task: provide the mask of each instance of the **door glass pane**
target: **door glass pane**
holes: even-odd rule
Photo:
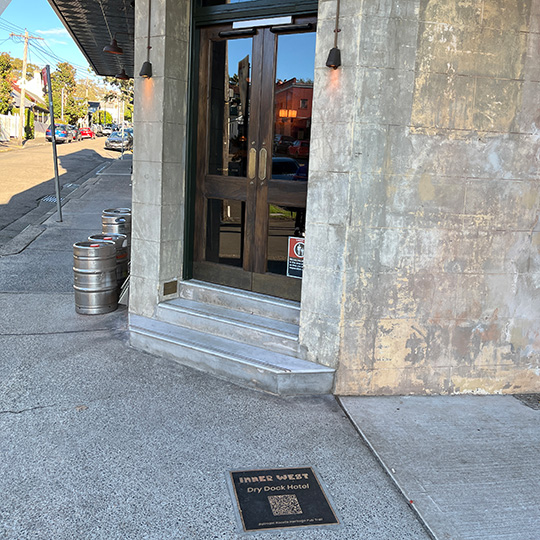
[[[269,205],[269,233],[268,256],[267,271],[271,273],[286,275],[287,271],[288,237],[298,237],[303,236],[302,232],[305,228],[305,208],[291,207],[284,207],[273,205]]]
[[[245,205],[242,201],[215,199],[209,199],[207,207],[207,218],[206,261],[242,267],[243,261],[243,256],[244,234],[245,223],[244,219],[245,211]]]
[[[209,127],[209,143],[208,170],[209,174],[224,176],[246,176],[247,166],[247,141],[249,118],[249,102],[250,60],[252,48],[252,38],[213,42],[211,52],[211,61]]]
[[[278,41],[276,76],[274,95],[274,131],[271,190],[272,204],[270,208],[268,263],[268,272],[286,274],[286,261],[288,250],[288,236],[303,237],[305,232],[305,197],[307,193],[313,90],[315,46],[315,33],[280,35]],[[296,201],[293,206],[292,200]]]

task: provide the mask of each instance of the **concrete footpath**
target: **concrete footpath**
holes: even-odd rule
[[[126,306],[102,316],[84,316],[74,313],[72,243],[100,231],[102,209],[131,206],[130,160],[116,162],[66,196],[63,207],[64,221],[58,224],[54,212],[37,221],[0,249],[0,513],[0,539],[38,539],[233,539],[243,537],[226,479],[230,470],[312,466],[319,473],[341,522],[337,527],[312,527],[248,534],[252,538],[331,539],[383,539],[470,538],[531,539],[540,537],[539,412],[510,397],[350,398],[317,397],[283,398],[248,390],[128,347]]]

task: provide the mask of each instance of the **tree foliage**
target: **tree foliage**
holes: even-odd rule
[[[62,99],[63,101],[63,108],[64,114],[62,120],[74,125],[78,119],[84,117],[87,113],[87,105],[84,100],[75,96],[75,92],[77,84],[75,79],[76,71],[72,65],[66,62],[58,63],[56,70],[51,75],[51,85],[55,117],[62,117]]]
[[[35,119],[35,114],[31,109],[27,108],[25,109],[24,130],[24,138],[28,140],[29,139],[35,139],[35,125],[34,127]],[[14,114],[20,114],[20,108],[14,108],[10,111]]]
[[[112,123],[113,119],[112,120],[112,115],[108,112],[107,111],[99,110],[94,113],[92,118],[92,122],[96,124],[100,124],[100,125]]]
[[[88,78],[83,80],[78,80],[76,85],[75,94],[76,97],[92,101],[102,101],[105,93],[105,88],[94,81]]]
[[[13,100],[11,94],[12,89],[11,82],[13,77],[12,66],[12,60],[9,54],[5,53],[0,53],[0,114],[7,114],[12,106]]]
[[[18,58],[12,58],[13,72],[14,76],[14,80],[20,80],[22,77],[22,72],[23,60]],[[31,80],[33,77],[35,71],[41,71],[40,67],[37,64],[27,63],[26,76],[26,80]]]
[[[134,79],[123,80],[112,77],[105,77],[106,82],[110,85],[114,87],[114,89],[105,94],[104,99],[107,101],[117,101],[124,102],[124,120],[131,121],[133,114]]]

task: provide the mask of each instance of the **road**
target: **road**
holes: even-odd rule
[[[52,145],[48,143],[38,144],[33,142],[33,145],[0,153],[0,246],[18,234],[25,224],[16,225],[18,220],[38,207],[43,197],[55,194],[54,177],[54,167],[52,153]],[[57,144],[60,185],[79,184],[104,165],[119,157],[119,153],[104,149],[105,138],[97,138],[77,142]]]

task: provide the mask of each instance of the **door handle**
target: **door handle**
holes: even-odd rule
[[[251,185],[254,182],[256,174],[256,160],[257,152],[255,148],[251,148],[249,152],[248,165],[248,177],[250,181]]]
[[[268,153],[266,148],[261,148],[259,152],[259,180],[261,180],[261,185],[263,185],[266,178],[267,172],[267,157]]]

